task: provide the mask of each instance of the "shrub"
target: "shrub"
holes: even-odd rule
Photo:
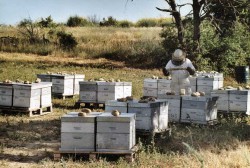
[[[84,18],[77,16],[72,16],[74,17],[70,17],[67,22],[67,26],[72,27],[77,27],[84,26],[88,25],[88,20]]]
[[[132,22],[125,20],[121,20],[123,21],[119,21],[118,24],[119,27],[129,28],[129,27],[133,26],[133,22]]]
[[[116,19],[111,16],[109,16],[107,20],[106,20],[104,17],[102,22],[100,22],[100,26],[117,26],[118,22]]]
[[[58,32],[57,34],[59,41],[59,43],[60,47],[64,50],[73,50],[77,45],[78,44],[75,37],[71,34],[66,33],[62,31]]]
[[[156,27],[157,25],[157,20],[156,19],[152,19],[148,18],[150,19],[141,19],[137,21],[136,26],[139,27]]]

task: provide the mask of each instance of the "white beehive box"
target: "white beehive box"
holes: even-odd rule
[[[40,78],[42,82],[52,82],[53,84],[52,89],[52,93],[60,94],[65,95],[75,95],[79,94],[79,83],[80,81],[84,81],[85,75],[83,74],[76,74],[72,75],[68,74],[37,74],[37,77]]]
[[[79,82],[84,81],[85,75],[83,74],[74,74],[74,90],[73,88],[74,95],[79,95],[80,93],[80,87]]]
[[[111,152],[125,152],[130,151],[135,144],[135,114],[122,113],[118,116],[114,116],[107,112],[108,113],[103,113],[97,117],[96,121],[97,121],[96,145],[96,150],[102,152],[100,151]]]
[[[80,91],[79,100],[81,102],[97,102],[97,82],[84,81],[80,81],[79,83],[80,87]]]
[[[219,82],[217,77],[210,77],[200,76],[202,77],[197,77],[197,91],[202,91],[206,93],[208,95],[210,95],[213,90],[218,90],[219,86]]]
[[[167,101],[168,101],[169,105],[168,106],[168,121],[171,122],[180,122],[180,115],[181,111],[180,113],[181,107],[181,96],[179,95],[172,95],[160,94],[162,95],[158,95],[158,99],[163,99]]]
[[[131,96],[132,94],[132,82],[123,82],[123,97]]]
[[[0,106],[12,106],[13,102],[12,103],[13,99],[12,100],[13,93],[13,84],[9,83],[11,84],[7,83],[0,83]]]
[[[122,113],[127,113],[128,109],[128,102],[120,102],[116,100],[109,100],[105,102],[105,110],[106,112],[110,112],[114,110],[117,110]]]
[[[139,131],[159,132],[160,132],[169,128],[167,126],[168,124],[168,111],[166,110],[161,110],[164,103],[162,102],[155,102],[143,103],[139,103],[138,101],[128,102],[128,113],[135,113],[136,115],[136,129]],[[168,106],[168,103],[166,103],[165,106]]]
[[[42,84],[41,89],[41,107],[44,108],[42,107],[47,107],[52,105],[52,83],[50,82],[40,82],[41,86]]]
[[[59,75],[54,74],[56,75],[52,75],[52,93],[55,94],[60,94],[64,96],[70,95],[74,95],[74,75],[63,75],[57,74]]]
[[[145,80],[144,78],[143,87],[143,96],[152,96],[157,97],[158,91],[158,80],[156,79],[146,78]]]
[[[13,85],[13,106],[16,107],[24,107],[32,109],[36,109],[40,108],[40,104],[41,88],[44,86],[40,83],[33,83],[31,84],[17,84]]]
[[[215,121],[217,118],[217,103],[218,97],[204,96],[198,97],[186,96],[182,96],[181,118],[181,122],[202,124],[206,124],[211,121]]]
[[[95,121],[97,116],[102,114],[99,112],[93,112],[87,115],[86,117],[78,116],[78,112],[71,112],[66,114],[61,117],[61,146],[59,150],[62,151],[82,151],[91,152],[95,151],[95,141],[96,131],[95,133],[96,128],[95,127],[96,123]]]
[[[197,77],[193,76],[189,76],[189,79],[191,87],[192,92],[196,92],[197,90]]]
[[[110,100],[115,100],[119,98],[123,98],[123,91],[124,86],[123,82],[101,82],[97,83],[98,87],[97,88],[98,92],[97,93],[97,99],[98,103],[105,103],[105,101]]]
[[[249,115],[250,115],[250,91],[248,90],[230,90],[229,93],[229,110],[233,112],[244,112]]]
[[[157,96],[161,94],[166,94],[166,93],[171,91],[170,86],[171,80],[165,79],[158,79],[158,89]]]

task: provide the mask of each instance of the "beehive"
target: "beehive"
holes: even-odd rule
[[[41,90],[41,107],[44,108],[42,107],[47,107],[52,105],[52,97],[51,99],[52,95],[51,96],[52,92],[51,94],[52,87],[52,83],[50,82],[41,82],[40,84],[42,85]]]
[[[123,97],[131,96],[132,94],[132,82],[123,82],[123,87],[124,85],[123,90]]]
[[[157,97],[158,91],[158,83],[157,81],[159,80],[155,79],[147,78],[145,80],[144,78],[143,87],[143,96],[152,96]]]
[[[168,121],[171,122],[180,122],[181,105],[181,96],[179,95],[172,95],[160,94],[162,95],[158,95],[158,99],[163,99],[167,101],[168,101],[169,105],[168,106]]]
[[[115,100],[119,98],[123,98],[124,96],[123,91],[124,93],[124,83],[122,82],[101,82],[96,84],[98,85],[97,88],[98,92],[97,93],[97,102],[100,103],[105,103],[105,101],[110,100]]]
[[[197,91],[202,91],[206,93],[208,95],[210,95],[213,90],[217,90],[222,87],[223,87],[223,75],[219,73],[215,74],[211,75],[211,74],[207,76],[198,76],[197,79]]]
[[[229,90],[229,111],[236,112],[244,112],[249,115],[250,115],[250,91],[248,90]]]
[[[40,108],[40,103],[41,103],[40,99],[41,93],[41,88],[44,86],[40,83],[24,84],[19,83],[14,85],[13,86],[13,106],[16,107],[23,107],[32,109],[36,109]]]
[[[157,96],[163,94],[164,94],[171,91],[170,86],[171,80],[163,79],[158,79],[157,87],[158,91],[157,92]]]
[[[13,84],[11,83],[0,83],[0,106],[12,106],[13,102],[12,95],[13,97]]]
[[[52,82],[52,93],[55,94],[59,94],[65,96],[78,95],[79,93],[79,83],[80,81],[84,81],[85,75],[81,74],[73,74],[75,75],[67,74],[37,74],[37,77],[41,79],[42,82]]]
[[[129,102],[128,105],[128,113],[135,113],[136,115],[136,129],[140,131],[160,132],[163,130],[166,130],[168,127],[168,110],[168,102],[162,100],[162,101],[151,102],[145,103],[140,103],[137,101]],[[167,107],[163,107],[163,106],[167,106]]]
[[[79,82],[84,81],[85,75],[83,74],[75,74],[73,75],[74,77],[74,85],[73,83],[74,87],[73,89],[74,95],[79,95],[80,93],[80,86]]]
[[[84,102],[97,102],[97,84],[98,82],[82,81],[79,82],[80,88],[80,90],[79,101]]]
[[[230,111],[229,106],[229,90],[215,90],[211,92],[211,96],[213,97],[216,96],[218,97],[217,106],[217,110],[220,111],[228,112]]]
[[[108,112],[115,110],[117,110],[122,113],[127,113],[128,109],[128,104],[127,100],[126,102],[120,102],[116,100],[109,100],[105,102],[105,111]]]
[[[213,121],[217,119],[217,103],[218,97],[204,96],[198,97],[186,96],[182,96],[181,118],[181,122],[193,123],[202,124],[206,124],[211,121]]]
[[[114,116],[109,112],[105,113],[100,114],[102,115],[97,116],[97,123],[96,144],[96,150],[101,152],[104,151],[113,152],[111,151],[118,152],[123,152],[130,151],[135,144],[135,114],[121,113],[122,114],[118,116]]]
[[[102,114],[99,112],[95,112],[89,113],[86,117],[78,116],[78,112],[69,112],[61,117],[61,146],[59,150],[62,151],[82,151],[91,152],[95,151],[95,145],[96,145],[95,140],[96,132],[95,133],[96,126],[95,128],[96,123],[95,121],[97,116]]]

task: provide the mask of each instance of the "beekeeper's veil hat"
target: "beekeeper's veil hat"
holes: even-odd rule
[[[186,57],[186,53],[180,49],[176,49],[172,55],[172,60],[175,61],[183,61]]]

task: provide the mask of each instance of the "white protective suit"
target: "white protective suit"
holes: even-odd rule
[[[192,63],[188,58],[183,58],[185,59],[183,63],[184,64],[182,64],[178,66],[173,64],[171,60],[168,62],[165,68],[169,73],[171,76],[172,80],[170,85],[171,91],[174,91],[176,95],[179,95],[181,89],[185,89],[185,94],[187,95],[191,95],[192,92],[190,82],[188,77],[190,76],[189,72],[185,69],[188,67],[192,68],[194,71],[195,69]],[[178,70],[179,69],[181,70]]]

